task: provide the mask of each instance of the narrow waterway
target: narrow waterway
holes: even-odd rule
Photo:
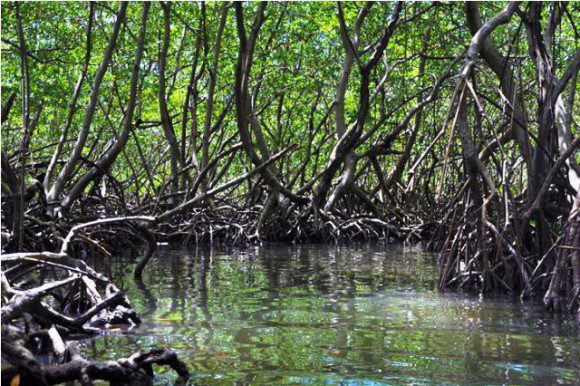
[[[367,245],[345,247],[308,245],[295,247],[269,246],[240,251],[212,250],[159,250],[146,268],[142,286],[132,280],[134,262],[119,259],[111,262],[110,271],[113,279],[127,293],[143,319],[142,325],[129,333],[113,332],[85,343],[88,357],[104,359],[128,355],[136,350],[155,346],[176,348],[193,373],[190,384],[209,385],[247,384],[258,385],[300,384],[349,385],[416,384],[572,384],[580,382],[580,344],[578,324],[545,313],[541,304],[520,302],[510,297],[486,298],[463,294],[436,292],[438,269],[433,255],[402,247]],[[175,374],[168,371],[157,378],[158,384],[171,384]]]

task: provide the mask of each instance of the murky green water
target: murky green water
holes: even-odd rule
[[[113,262],[112,276],[128,294],[143,317],[143,324],[134,332],[100,337],[88,343],[87,355],[101,359],[128,355],[135,350],[155,346],[176,348],[193,373],[190,385],[253,384],[374,385],[391,384],[580,384],[580,337],[578,324],[548,316],[539,304],[520,304],[515,298],[488,299],[436,291],[437,268],[431,255],[392,246],[354,247],[303,246],[297,247],[268,246],[240,252],[230,253],[218,250],[159,251],[146,268],[144,278],[145,288],[132,281],[132,262]],[[170,384],[176,377],[168,371],[157,378],[158,384]]]

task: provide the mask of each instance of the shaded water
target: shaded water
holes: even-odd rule
[[[111,276],[128,294],[144,321],[138,329],[129,333],[102,336],[87,343],[87,354],[94,358],[107,359],[129,354],[136,350],[157,346],[176,348],[192,372],[191,384],[288,384],[363,385],[401,384],[572,384],[580,382],[580,344],[578,325],[545,314],[540,304],[522,304],[515,299],[505,298],[486,299],[467,295],[436,292],[438,271],[432,255],[392,246],[270,246],[237,252],[214,250],[158,251],[143,273],[145,288],[132,281],[133,262],[113,261]],[[176,376],[170,370],[158,377],[157,384],[171,384]]]

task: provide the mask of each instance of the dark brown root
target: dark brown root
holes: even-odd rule
[[[105,380],[114,385],[135,385],[152,384],[153,375],[151,364],[172,366],[182,380],[187,378],[189,372],[174,351],[162,349],[136,353],[128,358],[104,362],[90,361],[84,358],[74,344],[67,341],[71,336],[100,334],[114,328],[131,329],[139,324],[140,320],[126,296],[105,276],[92,269],[84,261],[71,258],[68,253],[79,240],[92,239],[91,246],[99,245],[99,250],[103,248],[91,237],[79,234],[86,229],[130,220],[124,219],[105,219],[75,226],[63,240],[60,252],[21,253],[3,254],[1,258],[2,270],[2,359],[10,365],[2,370],[2,384],[9,384],[17,377],[20,385],[50,385],[79,379],[83,385],[91,385],[93,380]],[[54,365],[41,365],[35,355],[45,352],[54,357]],[[144,267],[147,261],[141,261],[140,266]]]

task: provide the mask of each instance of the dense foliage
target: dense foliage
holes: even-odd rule
[[[578,3],[472,3],[408,2],[196,3],[190,2],[126,3],[96,2],[90,3],[18,2],[2,4],[2,230],[4,252],[64,249],[62,239],[74,224],[111,217],[115,219],[93,223],[91,251],[111,246],[108,225],[121,223],[125,233],[145,238],[151,250],[157,240],[256,242],[260,240],[301,241],[368,239],[430,240],[442,256],[440,288],[458,287],[515,292],[524,296],[540,293],[550,308],[577,313],[580,294],[580,185],[578,120],[577,75],[580,64],[577,23]]]

